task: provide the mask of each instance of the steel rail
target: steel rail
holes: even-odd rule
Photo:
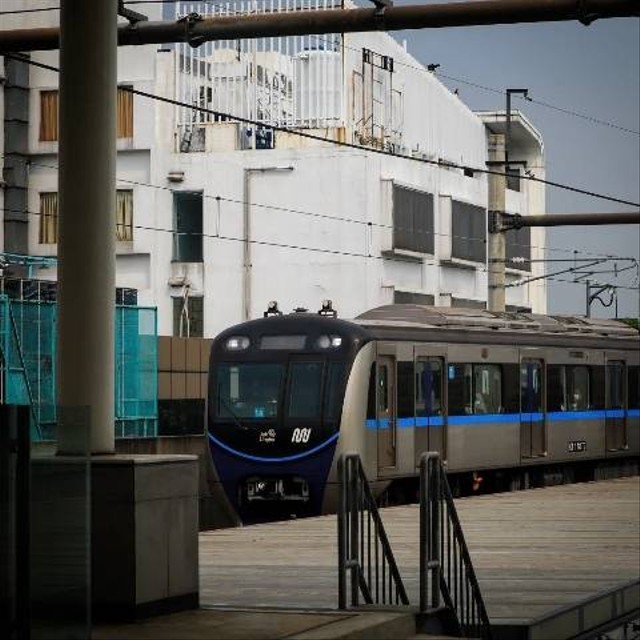
[[[379,31],[563,21],[577,20],[586,25],[598,19],[640,16],[640,4],[635,0],[480,0],[472,2],[460,2],[420,5],[280,12],[238,16],[204,17],[194,14],[177,21],[143,21],[118,26],[118,46],[187,42],[196,47],[207,41],[333,33]],[[59,28],[20,29],[0,31],[0,54],[15,52],[59,49]]]

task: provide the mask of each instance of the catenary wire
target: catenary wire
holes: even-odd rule
[[[382,223],[371,222],[317,212],[313,212],[270,204],[257,202],[252,200],[249,204],[253,207],[329,220],[336,222],[343,222],[357,224],[372,229],[376,228],[388,231],[396,230],[408,231],[404,228]],[[591,254],[587,252],[573,249],[542,246],[527,244],[517,244],[511,245],[515,248],[523,247],[541,251],[571,253],[574,257],[578,254],[586,256],[600,257],[604,254]],[[171,187],[122,178],[117,178],[118,183],[165,191],[172,193],[176,192]],[[219,202],[227,202],[232,204],[243,205],[247,204],[244,200],[217,195],[206,194],[202,193],[204,199]],[[430,232],[434,237],[450,238],[460,240],[467,240],[480,241],[480,238],[443,233],[434,231]],[[29,161],[30,166],[58,170],[58,165],[43,164],[39,162]],[[628,260],[633,258],[611,255],[605,256],[613,260]],[[22,158],[22,154],[7,152],[1,155],[16,155]],[[37,212],[27,212],[31,215],[47,215]],[[545,259],[541,261],[555,261],[552,259]],[[486,244],[486,239],[482,239],[482,243]],[[527,260],[527,262],[535,262],[535,260]]]
[[[331,139],[281,125],[265,124],[256,120],[187,103],[123,85],[121,89],[136,95],[175,106],[185,107],[201,113],[209,114],[228,121],[235,121],[254,126],[290,134],[342,148],[346,148],[415,162],[445,169],[455,169],[488,175],[493,175],[503,177],[511,177],[508,173],[490,169],[473,167],[449,161],[415,157],[399,153]],[[640,207],[640,203],[616,197],[529,175],[522,175],[520,179],[539,183],[587,196],[635,207]],[[59,68],[54,66],[32,60],[18,54],[7,54],[7,56],[47,70],[59,73]]]

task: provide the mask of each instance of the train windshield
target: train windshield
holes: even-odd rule
[[[217,368],[217,388],[215,414],[218,419],[283,419],[287,420],[306,419],[314,421],[322,420],[332,422],[339,418],[341,407],[341,392],[344,370],[344,362],[328,362],[318,359],[302,359],[286,363],[221,363]],[[280,403],[286,385],[286,398],[282,407]]]
[[[217,369],[217,400],[216,413],[218,417],[235,419],[242,418],[276,418],[278,411],[278,402],[285,377],[285,364],[244,363],[242,364],[221,364]]]

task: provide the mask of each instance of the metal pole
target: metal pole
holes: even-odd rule
[[[59,313],[58,322],[58,399],[59,411],[58,454],[86,454],[87,443],[92,453],[112,453],[114,449],[114,339],[115,279],[115,200],[117,56],[117,0],[90,3],[83,0],[62,0],[61,7],[59,189],[60,218],[58,248]],[[90,420],[65,420],[66,415],[80,415],[76,410],[81,407]]]
[[[420,582],[419,586],[420,600],[420,612],[425,614],[428,604],[427,588],[428,584],[427,553],[427,540],[426,542],[427,530],[426,522],[427,516],[427,461],[426,454],[422,454],[420,461],[420,472],[419,505],[420,509],[419,514],[419,529],[420,533],[419,544],[419,564],[420,562],[419,570]]]
[[[539,215],[531,215],[523,216],[519,214],[502,216],[501,224],[502,230],[526,227],[577,226],[595,226],[629,224],[640,224],[640,211],[631,211],[627,212],[593,213],[550,213]]]
[[[163,22],[145,21],[121,25],[118,29],[118,42],[119,46],[184,42],[197,46],[206,41],[288,36],[297,35],[414,29],[577,20],[586,25],[597,19],[638,16],[640,12],[638,0],[508,0],[480,0],[472,2],[460,2],[406,6],[388,6],[383,9],[366,8],[279,12],[268,14],[206,18],[197,17],[184,19],[178,22],[168,21]],[[13,30],[0,32],[0,53],[59,49],[59,30],[55,28]],[[97,25],[107,24],[96,12],[87,18]]]
[[[250,181],[252,173],[252,169],[244,168],[243,196],[243,312],[242,316],[245,321],[250,319],[251,309],[251,226],[250,203]]]
[[[488,311],[505,312],[505,269],[506,239],[499,226],[495,228],[494,224],[501,219],[502,214],[505,210],[505,200],[506,178],[504,172],[496,172],[488,175],[489,199],[489,214],[490,220],[488,238]],[[501,134],[489,134],[489,162],[495,166],[504,166],[505,156],[505,136]]]
[[[585,316],[586,318],[590,318],[591,295],[591,284],[590,280],[586,280],[585,285],[586,283],[586,311]]]
[[[338,591],[339,609],[344,610],[347,608],[347,584],[346,561],[346,528],[345,523],[346,517],[346,486],[345,465],[344,456],[340,456],[337,466],[338,486],[338,511],[337,515],[338,537],[338,577],[339,587]]]

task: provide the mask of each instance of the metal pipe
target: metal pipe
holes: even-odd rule
[[[630,224],[640,224],[640,211],[633,212],[591,213],[563,213],[523,216],[518,214],[513,216],[502,216],[501,226],[503,230],[525,227],[575,226],[584,226]]]
[[[488,297],[488,311],[505,312],[505,272],[506,240],[503,233],[495,233],[490,225],[487,241],[488,247],[488,268],[487,275]],[[506,177],[504,173],[496,172],[489,175],[488,183],[489,209],[489,216],[500,219],[506,217],[494,214],[505,211],[505,201]],[[505,134],[490,134],[489,139],[489,160],[493,163],[504,163],[505,157]]]
[[[315,34],[397,30],[577,20],[587,25],[597,19],[639,16],[640,6],[636,0],[477,0],[479,1],[403,6],[388,6],[381,9],[367,8],[280,12],[269,14],[207,18],[196,17],[184,18],[177,22],[165,21],[148,21],[119,25],[118,30],[118,42],[119,46],[180,42],[188,42],[195,47],[208,40],[223,40]],[[59,49],[59,30],[55,28],[10,30],[0,32],[0,54],[12,52]]]
[[[244,169],[243,190],[243,320],[251,320],[252,293],[252,253],[251,249],[252,241],[251,208],[251,176],[256,173],[263,174],[271,172],[289,172],[294,170],[293,166],[285,166],[281,167],[275,166],[273,167],[260,167],[254,168],[250,167]],[[254,127],[253,138],[255,140],[257,132]]]

